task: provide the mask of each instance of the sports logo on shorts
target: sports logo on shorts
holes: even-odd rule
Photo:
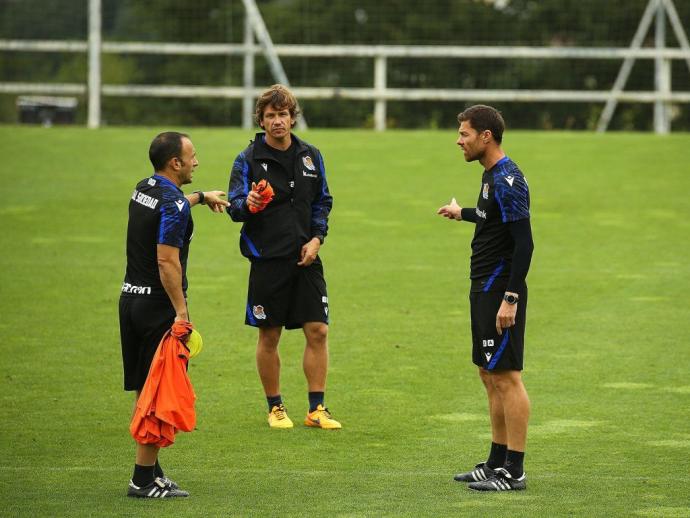
[[[266,319],[266,315],[264,311],[264,307],[261,305],[255,305],[257,306],[253,306],[253,314],[255,318],[262,320]]]
[[[492,356],[492,354],[490,353],[484,353],[486,357],[487,361],[490,361]]]
[[[486,348],[487,347],[493,347],[494,345],[494,341],[493,339],[489,339],[487,340],[482,340],[482,346]]]
[[[315,171],[315,166],[310,156],[305,156],[302,158],[304,166],[308,169],[312,171]]]
[[[489,186],[488,182],[483,184],[482,197],[483,199],[488,200]]]

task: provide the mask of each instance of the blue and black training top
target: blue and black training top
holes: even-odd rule
[[[505,290],[510,276],[515,247],[514,233],[509,224],[530,218],[530,197],[527,182],[517,165],[507,157],[503,157],[491,169],[484,171],[482,178],[482,186],[476,207],[473,214],[468,213],[469,209],[463,209],[463,218],[475,222],[476,226],[472,244],[471,269],[472,289],[485,291],[492,290]],[[527,257],[527,269],[529,266],[529,257]],[[529,237],[531,243],[531,233]]]
[[[190,204],[180,189],[171,180],[156,174],[139,182],[131,197],[129,205],[129,218],[127,234],[127,267],[121,296],[143,296],[161,298],[168,297],[161,283],[157,259],[157,244],[163,244],[175,247],[180,249],[180,261],[182,268],[183,290],[186,294],[187,284],[186,271],[188,251],[193,232],[193,223]]]

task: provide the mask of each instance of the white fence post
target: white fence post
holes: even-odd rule
[[[383,55],[378,55],[375,57],[374,78],[374,88],[376,97],[374,115],[374,126],[377,131],[385,131],[386,127],[386,102],[385,98],[387,78],[387,58]]]
[[[245,47],[243,73],[243,83],[244,89],[242,115],[242,129],[251,129],[253,125],[254,99],[253,95],[255,68],[255,57],[253,51],[254,35],[250,18],[248,13],[245,13],[244,46]]]
[[[101,0],[89,0],[88,44],[88,117],[87,126],[90,128],[96,128],[100,127],[101,121],[101,44],[102,39],[101,30],[102,25],[101,18]]]
[[[655,59],[655,90],[660,96],[671,92],[671,70],[670,61],[658,55]],[[656,134],[667,134],[670,130],[670,106],[668,102],[657,98],[654,104],[654,129]],[[659,2],[656,13],[655,38],[655,45],[656,49],[661,51],[665,48],[666,42],[666,26],[665,7],[663,2]]]

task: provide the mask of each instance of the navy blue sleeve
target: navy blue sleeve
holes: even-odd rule
[[[507,175],[501,174],[494,177],[494,187],[495,197],[499,206],[503,223],[507,223],[530,218],[529,207],[530,201],[527,183],[522,175]]]
[[[233,164],[229,182],[228,195],[230,204],[226,209],[232,220],[237,222],[246,221],[250,213],[245,202],[251,186],[249,179],[249,163],[246,158],[244,151],[238,155]]]
[[[188,200],[184,197],[180,197],[166,200],[164,200],[160,208],[160,219],[158,233],[157,243],[182,248],[184,244],[184,240],[190,216],[191,207]]]
[[[328,187],[324,162],[321,153],[318,151],[319,175],[320,188],[312,204],[312,210],[311,225],[312,237],[319,236],[325,238],[328,232],[328,218],[332,208],[333,200]]]

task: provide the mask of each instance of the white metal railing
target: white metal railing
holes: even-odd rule
[[[690,103],[690,91],[671,91],[670,60],[685,60],[690,71],[690,47],[676,13],[671,0],[650,0],[631,47],[627,48],[609,48],[494,46],[306,45],[271,45],[272,57],[357,57],[374,59],[373,88],[337,87],[293,87],[296,97],[303,99],[346,99],[374,101],[374,120],[376,130],[384,130],[386,125],[386,103],[392,101],[486,101],[547,102],[606,102],[598,130],[605,131],[617,102],[655,103],[655,131],[666,134],[670,129],[670,103]],[[255,25],[247,18],[244,43],[240,44],[192,44],[129,42],[102,42],[100,26],[100,0],[90,0],[89,41],[0,40],[0,51],[76,52],[89,54],[89,72],[88,85],[80,83],[43,83],[9,82],[0,83],[0,93],[15,93],[89,95],[88,127],[100,126],[100,96],[201,97],[243,99],[243,127],[252,126],[253,100],[264,90],[254,86],[254,57],[266,52],[264,41],[261,46],[254,43]],[[415,59],[434,58],[570,59],[625,60],[612,90],[596,91],[548,90],[414,89],[391,88],[387,87],[387,61],[390,57]],[[244,56],[243,86],[121,85],[101,84],[100,58],[101,54],[226,55]],[[655,60],[655,91],[624,91],[623,87],[635,59]],[[664,12],[668,14],[682,48],[669,48],[665,46]],[[657,18],[655,48],[641,48],[641,42],[655,13]],[[277,64],[271,69],[278,72],[282,67]]]
[[[279,55],[294,57],[350,57],[373,58],[381,56],[387,58],[482,58],[581,59],[605,59],[610,60],[630,58],[651,59],[658,57],[665,59],[681,59],[690,60],[690,52],[680,48],[664,48],[659,50],[655,48],[603,47],[543,47],[521,46],[411,46],[389,45],[278,45],[274,48]],[[143,42],[102,42],[101,49],[103,53],[118,54],[201,55],[231,55],[240,56],[249,53],[254,55],[264,53],[260,45],[208,43],[190,44]],[[53,52],[85,52],[89,49],[87,41],[63,40],[0,40],[0,50],[12,51]]]

